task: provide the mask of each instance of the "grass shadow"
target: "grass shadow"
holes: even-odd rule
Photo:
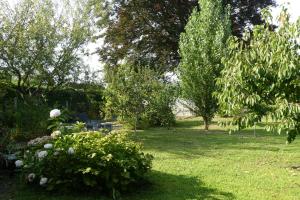
[[[199,127],[203,129],[204,129],[204,123],[202,119],[203,118],[196,117],[198,118],[190,118],[181,120],[177,120],[175,125],[174,128],[178,128],[179,129],[183,128],[188,129],[192,128]],[[219,123],[215,120],[213,120],[210,124],[210,126],[217,126],[218,124]]]
[[[228,150],[262,151],[276,152],[281,150],[288,151],[293,148],[294,144],[288,147],[285,144],[285,136],[267,132],[262,127],[258,127],[254,136],[254,129],[248,129],[230,134],[223,129],[214,125],[209,131],[205,131],[198,126],[199,124],[198,119],[196,120],[189,119],[182,122],[180,120],[178,126],[170,130],[162,128],[155,128],[141,132],[133,136],[134,140],[144,143],[145,150],[164,152],[181,156],[187,158],[195,156],[215,156],[215,150],[221,150],[219,154]]]
[[[209,200],[233,200],[236,198],[232,193],[218,190],[219,189],[207,187],[203,182],[196,177],[189,177],[181,175],[176,175],[164,173],[157,171],[151,171],[147,176],[149,182],[143,183],[137,188],[128,193],[124,193],[121,195],[121,199],[126,200],[200,200],[204,199]],[[77,192],[79,191],[61,193],[63,192],[46,192],[43,188],[37,187],[32,187],[25,185],[19,181],[18,185],[14,195],[14,200],[76,200],[108,200],[112,198],[108,196],[104,196],[97,192]]]
[[[236,199],[232,193],[218,190],[219,189],[207,187],[203,182],[196,177],[191,177],[180,175],[176,175],[164,173],[157,171],[153,171],[149,176],[150,181],[152,183],[150,187],[143,188],[137,192],[123,199],[130,200],[140,199],[145,200],[204,200],[202,199],[209,200],[232,200]]]

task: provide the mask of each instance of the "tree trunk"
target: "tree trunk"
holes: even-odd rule
[[[135,123],[134,128],[136,134],[137,129],[138,115],[136,115],[135,119]]]
[[[204,123],[205,128],[204,128],[207,132],[209,128],[209,121],[207,117],[203,117]]]

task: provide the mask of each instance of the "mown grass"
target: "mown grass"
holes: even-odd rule
[[[145,152],[150,153],[155,157],[153,164],[153,171],[148,175],[152,185],[142,186],[134,193],[124,194],[122,199],[127,200],[200,200],[204,199],[215,200],[223,199],[252,200],[300,200],[300,171],[290,169],[294,165],[300,165],[300,137],[291,145],[285,145],[285,136],[267,133],[261,129],[262,128],[257,126],[256,137],[254,137],[252,128],[241,132],[230,135],[215,124],[211,126],[211,131],[203,131],[198,119],[180,120],[177,126],[170,130],[159,128],[140,131],[132,137],[133,139],[144,144]],[[107,197],[103,197],[96,194],[76,194],[62,195],[46,193],[23,187],[15,192],[15,200],[91,200],[110,199]]]

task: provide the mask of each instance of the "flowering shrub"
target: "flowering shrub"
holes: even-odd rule
[[[52,134],[56,136],[46,139],[35,139],[39,142],[29,142],[28,150],[24,154],[23,160],[16,163],[19,167],[22,167],[28,183],[33,184],[37,184],[49,190],[65,188],[70,189],[83,189],[94,188],[106,192],[111,192],[114,194],[128,189],[131,184],[138,183],[150,169],[151,166],[152,156],[141,152],[141,146],[138,144],[129,140],[127,134],[122,132],[115,132],[106,136],[99,132],[81,132],[68,135]]]

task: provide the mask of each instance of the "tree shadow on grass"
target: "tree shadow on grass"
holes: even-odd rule
[[[147,176],[148,181],[132,188],[131,187],[131,192],[121,194],[121,199],[124,200],[205,200],[232,200],[236,199],[232,193],[223,191],[205,186],[203,182],[196,177],[191,177],[180,175],[176,175],[163,173],[158,171],[151,171]],[[31,187],[20,183],[15,194],[15,200],[85,200],[108,200],[112,199],[111,197],[102,195],[102,194],[96,191],[92,192],[77,192],[79,191],[61,193],[63,192],[46,192],[43,188],[37,187]]]
[[[202,127],[200,128],[204,129],[204,123],[202,119],[203,118],[192,118],[194,119],[182,120],[177,121],[174,127],[175,128],[182,129],[180,128],[190,129],[196,127]],[[210,124],[210,126],[217,126],[218,124],[218,122],[216,121],[212,121]]]
[[[204,185],[202,181],[195,177],[190,177],[181,175],[177,175],[162,173],[158,171],[154,171],[149,175],[150,182],[151,180],[151,185],[146,187],[139,190],[133,194],[130,194],[124,199],[129,200],[175,200],[222,200],[232,200],[236,199],[232,193],[219,190],[215,188],[211,188]]]
[[[223,130],[214,129],[207,131],[199,129],[192,129],[181,127],[180,129],[170,130],[159,128],[145,131],[134,136],[134,140],[144,143],[145,150],[164,152],[173,154],[187,158],[195,156],[212,156],[216,155],[216,149],[221,154],[222,152],[235,150],[260,151],[278,152],[283,149],[286,151],[292,147],[286,147],[285,142],[285,136],[269,133],[263,130],[258,130],[255,137],[252,130],[244,130],[231,135],[227,132]]]

